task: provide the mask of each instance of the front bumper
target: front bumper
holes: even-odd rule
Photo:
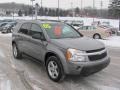
[[[67,74],[72,75],[81,75],[79,74],[84,75],[89,75],[99,71],[103,69],[108,66],[110,62],[110,58],[108,57],[105,58],[97,61],[80,62],[68,62],[67,67],[68,65],[68,70]]]

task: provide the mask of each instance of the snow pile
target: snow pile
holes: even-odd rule
[[[12,37],[12,33],[6,34],[4,34],[0,33],[0,37]]]
[[[120,36],[112,36],[110,37],[105,40],[98,40],[102,42],[107,46],[114,47],[120,47]]]

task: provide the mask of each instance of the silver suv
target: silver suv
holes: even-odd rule
[[[83,37],[80,33],[70,26],[64,23],[56,21],[45,21],[38,20],[34,21],[23,21],[19,22],[13,32],[12,39],[13,54],[15,58],[20,59],[22,58],[23,53],[24,53],[35,58],[37,59],[35,60],[40,60],[45,65],[47,73],[51,80],[57,82],[64,78],[67,75],[89,75],[99,71],[105,68],[110,63],[110,59],[108,55],[107,56],[107,51],[103,43],[100,42],[93,39],[87,38],[88,37]]]

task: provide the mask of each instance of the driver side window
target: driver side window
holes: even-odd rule
[[[39,34],[41,36],[43,32],[42,31],[42,30],[39,25],[35,24],[32,24],[30,31],[30,34],[31,36],[35,34]]]

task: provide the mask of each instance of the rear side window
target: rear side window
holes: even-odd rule
[[[21,27],[19,31],[19,33],[25,34],[28,35],[28,31],[30,30],[31,24],[29,23],[24,23]]]
[[[86,26],[82,27],[82,30],[87,30],[88,28],[89,27]]]

